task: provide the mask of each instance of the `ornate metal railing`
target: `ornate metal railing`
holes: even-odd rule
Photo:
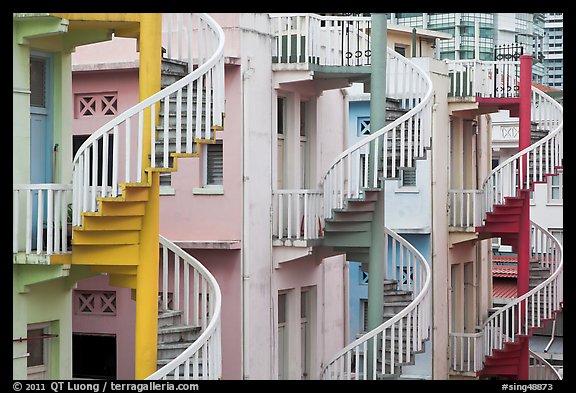
[[[289,64],[298,63],[331,66],[357,66],[370,65],[371,51],[371,40],[370,36],[371,24],[371,18],[363,16],[326,16],[310,13],[270,13],[274,41],[273,52],[273,62],[279,64]]]

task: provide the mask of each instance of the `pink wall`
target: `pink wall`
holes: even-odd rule
[[[108,285],[108,278],[103,275],[79,281],[75,291],[104,291],[116,293],[116,311],[115,315],[90,314],[79,313],[77,309],[77,301],[74,300],[73,307],[72,328],[74,333],[88,333],[107,334],[116,335],[117,379],[134,379],[134,355],[135,345],[134,340],[135,318],[135,303],[131,298],[131,290],[126,288],[112,287]],[[90,354],[84,354],[86,357]]]
[[[224,157],[224,195],[193,195],[193,188],[201,187],[200,166],[202,162],[200,158],[190,158],[178,160],[178,171],[172,173],[172,186],[176,191],[174,195],[165,195],[161,196],[160,219],[160,228],[162,235],[172,240],[241,240],[242,218],[242,164],[241,160],[242,130],[240,107],[240,69],[236,66],[227,66],[225,71],[226,87],[226,116],[224,122],[224,129],[221,133],[223,141]]]
[[[242,378],[241,337],[241,328],[242,324],[241,313],[241,259],[240,250],[195,250],[187,249],[186,251],[197,259],[213,274],[217,281],[222,292],[222,332],[221,336],[222,342],[222,356],[223,360],[222,369],[224,380],[233,380]]]
[[[312,255],[287,262],[281,263],[275,274],[276,289],[280,291],[285,290],[293,290],[299,293],[303,287],[316,287],[316,335],[315,339],[316,361],[312,364],[311,375],[312,380],[318,378],[321,372],[320,365],[325,363],[342,348],[347,344],[348,308],[348,301],[346,284],[348,280],[348,270],[344,256],[329,257],[323,260],[319,254]]]
[[[113,116],[90,116],[78,117],[77,95],[80,94],[90,95],[92,93],[102,93],[117,92],[117,115],[128,109],[137,103],[139,94],[138,89],[139,82],[138,77],[139,73],[137,68],[133,69],[108,70],[104,71],[77,71],[73,72],[72,84],[74,101],[73,135],[90,134],[115,117]]]
[[[113,37],[113,45],[108,41],[77,47],[72,55],[73,65],[89,65],[109,63],[127,63],[134,62],[139,60],[139,55],[137,51],[137,40],[133,38],[129,38]]]

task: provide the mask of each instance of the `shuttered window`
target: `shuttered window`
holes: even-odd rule
[[[207,145],[206,178],[206,185],[223,185],[223,146],[222,141],[217,141],[217,143]]]

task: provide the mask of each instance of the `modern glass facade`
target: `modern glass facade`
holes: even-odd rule
[[[534,58],[533,65],[533,80],[538,83],[561,88],[563,71],[562,66],[562,44],[563,40],[562,27],[562,14],[545,13],[389,13],[390,23],[422,28],[451,34],[453,38],[440,41],[440,59],[474,59],[476,42],[478,43],[479,60],[489,61],[494,60],[494,51],[496,47],[504,45],[517,45],[522,46],[524,54],[532,54]],[[476,37],[476,23],[478,23],[478,37]]]

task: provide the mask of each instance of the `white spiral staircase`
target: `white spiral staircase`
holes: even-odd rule
[[[73,182],[72,223],[74,227],[72,258],[76,254],[77,234],[88,234],[87,220],[106,220],[106,227],[116,229],[116,235],[126,229],[137,235],[139,229],[134,219],[143,210],[135,204],[148,203],[144,192],[149,186],[153,172],[170,172],[176,170],[178,158],[198,157],[197,143],[215,143],[215,130],[223,128],[224,104],[224,31],[208,14],[163,14],[163,44],[168,58],[187,63],[188,74],[124,112],[94,132],[79,149],[73,160]],[[186,344],[160,361],[158,370],[146,379],[221,379],[220,315],[221,305],[220,289],[214,277],[195,259],[164,237],[159,236],[162,253],[162,267],[159,280],[160,317],[165,317],[169,310],[180,317],[169,328],[159,321],[159,354],[168,344],[163,340]],[[122,246],[125,253],[129,251],[130,244],[114,244],[109,240],[105,246],[111,251]],[[150,125],[150,140],[143,141],[145,123]],[[83,254],[98,253],[98,246],[91,245]],[[100,144],[103,148],[103,158],[100,164],[97,155]],[[132,274],[113,269],[111,275]],[[110,143],[113,147],[110,167],[108,153]],[[102,176],[97,176],[98,164],[102,165]],[[102,228],[94,227],[94,231],[103,232]],[[177,278],[169,283],[169,276]]]
[[[397,99],[406,110],[404,114],[381,129],[374,132],[340,154],[333,162],[323,180],[324,210],[326,221],[325,237],[329,238],[330,225],[341,222],[349,228],[356,225],[353,229],[333,229],[341,233],[348,230],[359,232],[358,222],[372,219],[366,216],[368,211],[367,204],[374,201],[373,193],[382,192],[385,179],[398,179],[401,168],[414,167],[418,158],[425,158],[426,150],[430,148],[432,83],[427,74],[412,62],[388,48],[387,97]],[[358,380],[396,378],[401,377],[403,365],[413,364],[415,354],[424,351],[424,342],[430,338],[431,314],[431,274],[429,262],[409,242],[385,226],[383,242],[385,250],[381,258],[386,280],[383,285],[392,285],[392,291],[385,291],[384,306],[389,307],[390,315],[386,312],[381,325],[358,338],[337,353],[325,364],[322,374],[322,379],[353,379]],[[410,298],[403,303],[385,297],[396,296],[401,289]],[[352,252],[359,256],[369,244],[361,244]],[[338,218],[347,213],[353,215],[351,219]]]

